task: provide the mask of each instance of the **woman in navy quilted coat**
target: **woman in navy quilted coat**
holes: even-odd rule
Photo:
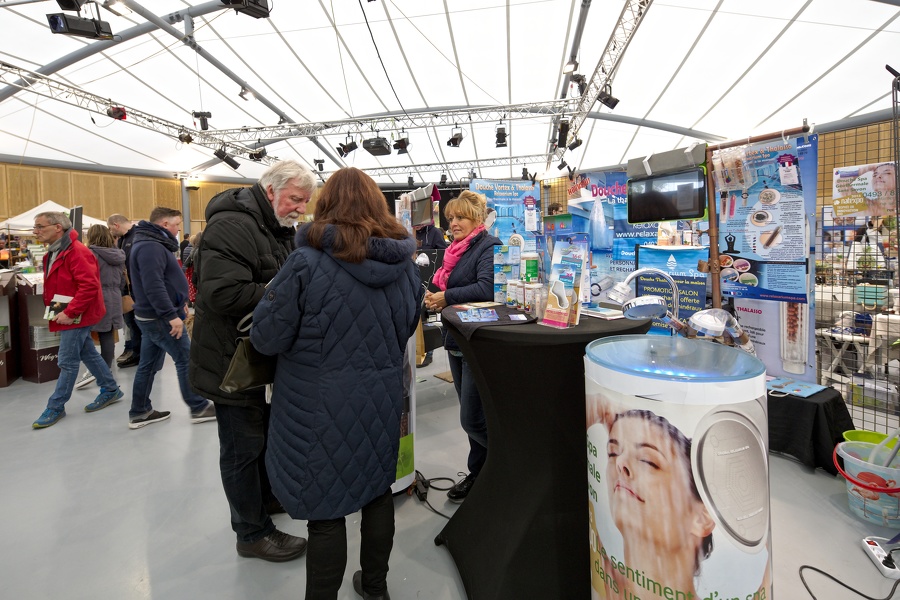
[[[360,562],[362,569],[354,574],[354,588],[365,598],[388,598],[386,578],[394,531],[394,512],[390,486],[395,481],[403,397],[402,367],[406,345],[418,322],[422,290],[417,269],[412,259],[417,243],[388,210],[386,200],[374,181],[358,169],[344,168],[330,175],[317,200],[313,222],[302,226],[296,236],[297,247],[271,283],[255,311],[250,340],[262,354],[278,355],[271,409],[270,434],[266,462],[274,493],[291,517],[308,520],[307,599],[336,599],[347,563],[345,516],[362,509]]]

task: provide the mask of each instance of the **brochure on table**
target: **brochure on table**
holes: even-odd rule
[[[581,304],[580,295],[582,284],[582,275],[589,259],[589,236],[584,232],[558,236],[555,240],[549,285],[548,301],[540,324],[561,328],[577,325],[579,321]]]
[[[765,143],[750,145],[745,150],[743,167],[756,175],[756,181],[746,189],[723,190],[717,185],[720,260],[723,294],[735,297],[800,302],[806,302],[808,285],[808,261],[812,242],[810,232],[815,230],[815,218],[817,175],[817,135],[784,140],[778,139]]]

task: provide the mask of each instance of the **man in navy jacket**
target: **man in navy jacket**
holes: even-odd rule
[[[136,429],[170,418],[170,411],[157,411],[153,409],[149,396],[156,373],[161,370],[166,352],[174,359],[181,395],[190,409],[193,424],[215,419],[215,405],[191,389],[188,379],[190,340],[184,326],[185,308],[188,297],[188,283],[175,255],[179,248],[176,236],[182,221],[181,212],[167,207],[155,207],[151,213],[149,221],[141,221],[135,226],[134,242],[130,253],[128,269],[131,279],[135,319],[142,333],[140,359],[134,381],[129,428]]]

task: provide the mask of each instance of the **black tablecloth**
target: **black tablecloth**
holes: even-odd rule
[[[434,542],[447,545],[458,568],[469,598],[498,600],[531,598],[587,600],[590,594],[587,464],[583,358],[586,345],[596,339],[613,335],[647,332],[650,321],[606,320],[584,317],[575,328],[560,330],[535,324],[479,328],[469,341],[459,334],[452,319],[444,319],[444,325],[454,336],[470,364],[483,402],[488,427],[489,449],[487,461],[469,495]]]
[[[842,433],[855,428],[852,419],[840,393],[829,387],[807,398],[793,396],[775,397],[769,395],[767,400],[768,412],[769,451],[782,452],[795,457],[804,464],[812,468],[820,467],[831,473],[837,475],[837,471],[833,464],[832,457],[834,446],[843,440]]]

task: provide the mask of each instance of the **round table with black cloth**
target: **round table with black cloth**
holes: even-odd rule
[[[487,461],[469,495],[434,541],[447,546],[456,564],[469,599],[487,600],[535,598],[587,600],[590,596],[589,533],[584,371],[583,360],[586,345],[596,339],[613,335],[646,333],[650,320],[607,320],[583,317],[577,327],[561,330],[533,323],[511,326],[477,328],[468,341],[459,333],[456,313],[446,309],[442,315],[443,324],[454,336],[471,367],[484,406],[489,440]]]

